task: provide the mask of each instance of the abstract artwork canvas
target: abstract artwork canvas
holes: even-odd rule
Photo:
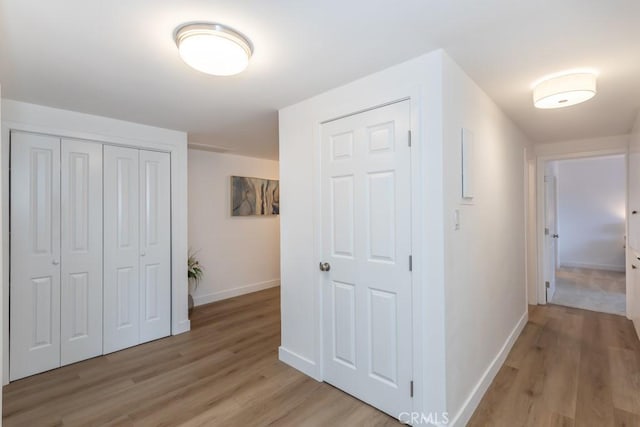
[[[279,181],[258,178],[231,176],[231,216],[248,216],[279,215]]]

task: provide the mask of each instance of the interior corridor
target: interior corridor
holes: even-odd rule
[[[625,316],[626,312],[626,291],[625,272],[620,272],[580,268],[560,267],[556,273],[556,290],[550,303],[571,307]]]

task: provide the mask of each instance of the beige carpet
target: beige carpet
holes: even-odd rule
[[[626,314],[626,294],[625,273],[590,269],[561,267],[557,272],[556,279],[556,291],[550,303],[601,312],[622,315]]]

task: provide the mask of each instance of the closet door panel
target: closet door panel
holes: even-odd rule
[[[10,380],[14,380],[60,366],[60,138],[19,132],[11,132],[11,235],[10,250],[11,254],[10,291]]]
[[[170,154],[141,150],[140,155],[140,252],[140,272],[141,276],[140,299],[140,342],[146,342],[170,335],[171,298],[170,239],[171,232],[170,217]]]
[[[102,306],[102,286],[103,228],[102,217],[103,213],[102,174],[102,144],[73,140],[62,140],[62,162],[61,185],[62,224],[61,257],[62,274],[61,301],[61,364],[66,365],[102,354],[102,323],[103,319]]]
[[[104,145],[104,283],[103,287],[104,303],[104,354],[139,344],[139,317],[140,298],[139,251],[139,150]]]

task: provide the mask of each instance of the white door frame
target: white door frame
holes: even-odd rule
[[[625,163],[629,154],[627,149],[604,149],[589,151],[537,156],[536,161],[536,230],[537,252],[537,304],[543,305],[547,304],[544,272],[545,252],[544,236],[545,222],[545,185],[544,180],[546,163],[553,161],[600,157],[619,155],[625,155]],[[629,282],[627,279],[626,294],[629,295]],[[627,302],[627,313],[629,313],[629,298],[626,298]]]
[[[20,121],[6,120],[2,121],[1,133],[2,151],[0,169],[2,176],[2,252],[4,265],[9,265],[9,225],[8,210],[10,193],[9,184],[9,162],[10,134],[12,130],[52,135],[70,139],[93,141],[104,144],[166,152],[171,154],[171,290],[171,335],[176,335],[190,330],[187,302],[187,267],[186,263],[188,247],[187,236],[187,146],[186,135],[181,132],[158,128],[96,116],[28,104],[17,103],[3,106],[3,117],[18,117]],[[9,362],[9,271],[5,269],[2,276],[3,292],[2,326],[3,350],[2,364],[3,384],[8,384]],[[180,141],[180,135],[184,135],[184,139]]]
[[[425,276],[423,258],[424,245],[422,237],[425,229],[424,222],[423,196],[425,189],[422,158],[424,148],[416,141],[422,141],[420,124],[422,112],[420,87],[416,89],[407,96],[400,96],[345,111],[336,106],[336,112],[316,121],[313,134],[314,166],[314,241],[314,257],[317,263],[321,261],[323,252],[322,243],[322,226],[321,215],[322,197],[321,188],[322,144],[321,135],[322,124],[331,121],[406,100],[410,101],[410,127],[412,134],[411,169],[411,222],[412,236],[411,249],[413,257],[412,286],[412,331],[413,343],[412,366],[414,386],[413,411],[424,412],[423,403],[426,401],[444,408],[444,404],[430,396],[441,391],[439,378],[434,381],[430,372],[425,372],[423,365],[426,348],[433,343],[425,340],[427,333],[423,325],[428,325],[430,320],[422,303],[426,293],[421,285]],[[316,266],[316,297],[318,302],[314,310],[317,321],[315,335],[319,377],[315,378],[320,381],[324,381],[323,335],[323,324],[322,289],[325,278]],[[433,366],[437,370],[441,367]]]

